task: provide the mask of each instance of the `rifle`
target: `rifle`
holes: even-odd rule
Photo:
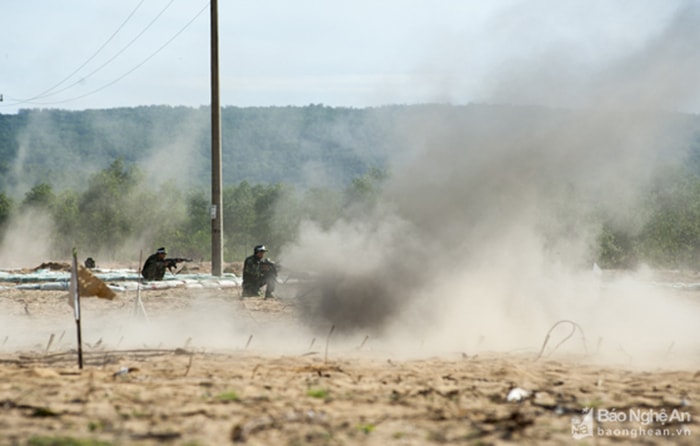
[[[172,274],[173,268],[177,268],[176,267],[178,263],[187,262],[191,262],[192,260],[193,259],[183,258],[166,258],[165,260],[164,258],[165,265]]]
[[[261,269],[264,275],[269,275],[275,278],[277,277],[278,269],[278,267],[275,262],[267,258],[261,260]]]

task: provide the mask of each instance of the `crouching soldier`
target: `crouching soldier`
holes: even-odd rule
[[[277,277],[277,267],[271,260],[264,257],[267,250],[264,245],[257,245],[254,249],[254,253],[245,259],[243,270],[242,297],[259,297],[264,286],[265,288],[265,298],[275,298],[274,294]]]
[[[191,259],[179,258],[166,258],[167,253],[165,248],[161,247],[153,254],[148,257],[142,268],[141,273],[143,278],[148,281],[162,281],[167,268],[172,273],[174,268],[176,267],[178,263],[191,261]]]

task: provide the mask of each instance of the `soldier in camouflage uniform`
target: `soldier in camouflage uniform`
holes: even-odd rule
[[[162,246],[153,254],[148,257],[142,268],[141,273],[144,279],[150,281],[158,281],[163,279],[167,267],[166,262],[166,249]]]
[[[266,250],[265,245],[257,245],[254,249],[254,253],[245,259],[243,271],[242,297],[259,297],[263,286],[265,289],[265,298],[275,298],[274,292],[277,276],[276,266],[272,261],[264,257]]]

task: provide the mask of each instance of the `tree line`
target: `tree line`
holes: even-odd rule
[[[134,252],[129,252],[135,243],[149,246],[164,245],[173,253],[179,253],[198,260],[210,260],[211,244],[210,196],[208,191],[194,189],[183,192],[174,181],[152,190],[138,166],[117,158],[110,166],[89,177],[87,190],[80,192],[68,190],[57,193],[48,182],[36,184],[18,203],[0,191],[0,240],[5,236],[11,217],[24,213],[49,216],[53,256],[64,259],[74,246],[80,253],[100,253],[110,260],[134,259]],[[372,207],[386,175],[385,171],[375,168],[354,179],[345,189],[313,188],[301,191],[288,184],[252,184],[246,181],[224,187],[222,192],[224,232],[225,236],[224,259],[229,262],[243,259],[257,243],[264,243],[272,247],[272,252],[294,238],[302,220],[312,221],[325,228],[347,215],[348,209],[359,210]]]
[[[181,191],[176,184],[166,184],[156,190],[151,189],[138,167],[118,158],[108,167],[90,177],[87,190],[80,192],[69,190],[58,193],[47,183],[38,183],[18,202],[0,192],[0,236],[4,236],[11,218],[23,212],[37,212],[49,215],[52,223],[53,241],[52,252],[58,257],[64,257],[74,247],[85,253],[99,252],[113,259],[133,257],[133,252],[126,252],[125,247],[132,246],[134,240],[168,246],[171,252],[182,253],[197,259],[209,260],[211,244],[210,195],[202,190]],[[356,178],[344,189],[314,188],[299,190],[288,184],[252,184],[246,181],[223,187],[223,208],[225,243],[224,260],[229,262],[243,259],[255,244],[263,242],[275,248],[294,240],[301,222],[307,219],[328,230],[338,219],[351,217],[348,211],[369,210],[375,204],[387,175],[386,171],[375,168]],[[684,168],[675,168],[668,171],[647,192],[643,201],[630,212],[630,219],[639,219],[639,226],[617,221],[602,211],[592,211],[590,217],[598,223],[600,229],[595,248],[595,260],[603,268],[633,268],[642,262],[661,268],[700,268],[700,177]]]
[[[110,259],[134,259],[134,247],[155,249],[157,244],[188,257],[209,260],[211,242],[208,110],[203,108],[154,106],[74,112],[58,110],[31,110],[12,115],[0,115],[0,237],[6,236],[11,221],[20,215],[47,215],[53,237],[52,254],[61,259],[74,246],[84,253],[98,253]],[[444,105],[392,106],[369,109],[349,109],[312,105],[304,107],[223,108],[223,172],[224,261],[241,260],[256,243],[265,243],[273,249],[295,239],[301,221],[309,220],[326,229],[353,211],[372,208],[387,177],[387,159],[410,152],[412,141],[404,135],[416,123],[444,121],[487,128],[505,114],[544,121],[558,118],[559,112],[543,109],[521,109],[497,106],[450,106]],[[595,261],[604,268],[631,268],[643,262],[661,268],[700,268],[700,136],[700,121],[694,116],[676,116],[679,132],[686,126],[695,132],[682,163],[672,161],[679,155],[671,149],[659,151],[669,166],[648,189],[642,191],[643,199],[626,210],[625,219],[593,206],[577,213],[598,229],[591,251]],[[180,178],[155,182],[143,168],[154,151],[165,148],[164,155],[185,138],[188,182]],[[306,182],[318,174],[320,181]],[[65,182],[67,176],[80,182]]]
[[[88,186],[82,193],[71,190],[55,192],[49,183],[38,183],[18,202],[0,191],[0,238],[5,236],[11,217],[32,211],[50,216],[54,255],[61,259],[75,247],[82,253],[101,253],[111,259],[133,259],[133,240],[167,246],[171,252],[209,261],[211,244],[210,196],[208,191],[194,189],[183,192],[175,183],[166,184],[155,190],[151,189],[139,168],[120,159],[90,177]],[[341,218],[347,218],[375,205],[388,174],[383,169],[373,168],[363,175],[356,177],[344,189],[314,188],[300,190],[289,184],[254,184],[244,181],[224,187],[222,196],[225,240],[224,261],[229,262],[243,259],[255,244],[264,243],[276,249],[294,240],[301,221],[312,221],[326,230]],[[700,177],[684,167],[670,168],[649,188],[640,204],[630,210],[628,220],[637,220],[637,225],[621,222],[600,210],[591,210],[589,217],[600,227],[594,250],[595,261],[603,268],[633,268],[641,263],[661,268],[700,268]]]

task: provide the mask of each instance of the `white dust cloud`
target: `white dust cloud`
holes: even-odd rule
[[[235,298],[236,290],[199,290],[192,291],[186,302],[168,295],[168,291],[150,291],[141,293],[143,309],[138,308],[135,291],[122,294],[112,301],[90,297],[81,297],[81,328],[85,360],[95,361],[95,353],[106,350],[153,349],[185,349],[189,351],[223,352],[250,351],[281,354],[290,352],[307,353],[314,340],[314,335],[288,318],[252,311],[246,306],[251,304]],[[0,315],[0,352],[15,351],[41,351],[60,352],[75,348],[77,341],[77,330],[72,309],[68,303],[68,295],[62,296],[53,295],[45,297],[17,298],[3,306],[3,311]]]
[[[667,154],[684,146],[684,135],[671,121],[675,116],[664,112],[681,108],[698,87],[692,76],[700,67],[700,55],[689,42],[699,42],[700,28],[689,25],[699,16],[700,5],[687,2],[664,29],[634,52],[617,58],[580,83],[568,84],[582,100],[573,108],[486,106],[461,108],[425,107],[422,114],[405,123],[406,145],[416,156],[395,167],[376,212],[340,223],[325,232],[309,224],[303,228],[299,240],[280,254],[291,267],[317,271],[322,284],[305,295],[309,324],[321,330],[334,326],[351,337],[365,332],[393,345],[392,349],[432,354],[440,351],[529,350],[536,353],[550,327],[561,319],[573,320],[584,330],[588,348],[617,359],[664,362],[669,352],[683,356],[699,350],[693,321],[700,316],[699,306],[648,279],[593,273],[598,226],[591,217],[594,210],[603,211],[621,223],[639,224],[628,212],[638,204],[658,169],[673,157]],[[499,95],[501,102],[570,105],[570,96],[559,98],[555,79],[534,77],[518,84],[522,95]],[[506,66],[494,83],[520,81],[521,66],[565,62],[538,58]],[[579,333],[566,347],[583,352]],[[525,77],[538,71],[524,70]]]
[[[133,196],[125,198],[120,210],[129,215],[140,215],[142,220],[147,221],[146,230],[133,233],[128,239],[99,250],[88,248],[80,251],[81,259],[90,256],[96,259],[100,267],[108,267],[126,259],[136,263],[141,252],[143,259],[159,246],[161,220],[177,221],[186,218],[185,200],[179,191],[190,189],[200,181],[202,171],[209,173],[209,152],[204,153],[195,149],[201,146],[202,129],[209,126],[206,110],[181,107],[165,109],[162,119],[151,121],[143,145],[148,148],[149,157],[139,160],[137,168],[142,175],[145,187],[130,192]],[[28,112],[30,119],[24,132],[19,135],[18,153],[4,182],[9,195],[19,200],[37,184],[48,183],[57,194],[67,190],[83,191],[87,187],[89,178],[110,166],[98,166],[83,154],[77,154],[65,145],[65,138],[57,122],[64,114],[73,116],[76,112],[41,110]],[[68,258],[71,252],[58,252],[53,237],[60,238],[65,236],[56,232],[48,214],[35,219],[31,216],[19,215],[11,225],[0,245],[0,267],[34,267],[45,261]],[[93,113],[89,110],[81,112],[79,124],[90,128],[90,132],[101,136],[106,143],[122,141],[123,134],[137,131],[127,126],[143,126],[143,122],[123,124],[123,120],[113,120],[111,115],[123,113],[119,108]],[[69,164],[76,167],[70,171],[53,169],[46,160],[56,156],[69,157]],[[81,247],[81,240],[72,240],[71,245]],[[35,166],[42,166],[42,172]],[[128,146],[127,151],[135,149]],[[132,163],[127,160],[125,166]]]
[[[149,184],[154,187],[163,186],[175,186],[182,190],[186,190],[197,184],[201,184],[200,177],[201,173],[210,174],[210,151],[202,153],[195,149],[202,147],[201,140],[201,135],[209,135],[209,131],[203,131],[210,128],[210,115],[205,109],[194,110],[186,109],[172,118],[165,113],[163,122],[154,122],[150,139],[153,146],[146,159],[139,161],[139,166],[143,171]],[[173,121],[175,117],[182,123],[173,129]]]
[[[0,269],[17,269],[27,267],[26,265],[37,266],[46,261],[51,259],[50,253],[52,248],[53,223],[50,217],[30,208],[19,213],[11,219],[0,242]]]
[[[7,178],[3,178],[3,185],[9,196],[21,197],[34,186],[43,182],[51,185],[56,193],[65,189],[78,189],[84,187],[87,183],[87,176],[85,172],[98,171],[98,167],[83,154],[75,153],[67,144],[65,136],[60,130],[61,126],[56,121],[73,112],[61,111],[39,110],[28,112],[29,119],[25,128],[18,136],[18,151],[8,172]],[[54,168],[47,160],[52,160],[58,156],[64,157],[64,165],[70,165],[74,167],[71,171],[59,170]]]

